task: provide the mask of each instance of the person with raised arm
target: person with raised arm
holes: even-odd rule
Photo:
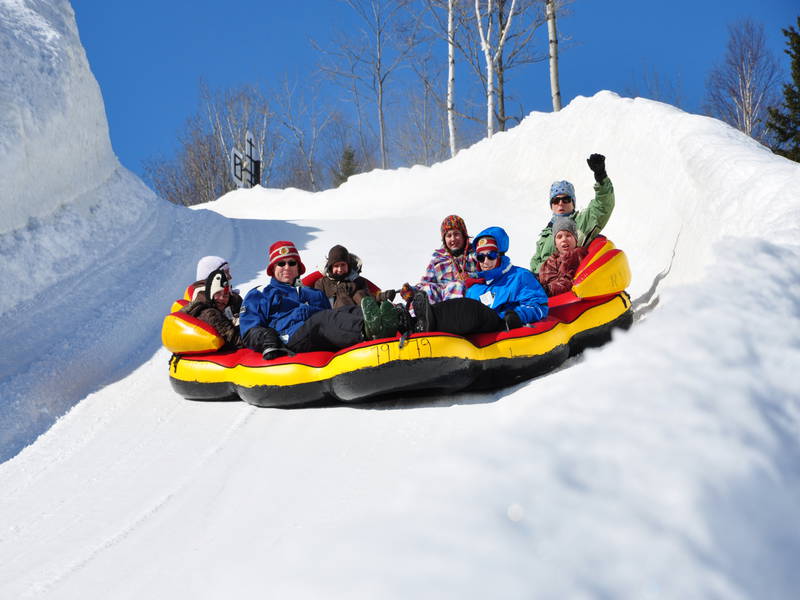
[[[605,156],[592,153],[586,162],[593,173],[595,181],[594,187],[595,195],[585,209],[577,210],[575,190],[573,184],[565,180],[553,182],[550,189],[550,205],[552,216],[545,228],[541,231],[536,246],[536,250],[530,262],[531,273],[538,274],[542,265],[555,251],[555,243],[553,231],[553,222],[559,217],[570,217],[575,221],[578,246],[585,246],[601,232],[608,222],[615,205],[615,199],[613,185],[606,172]]]

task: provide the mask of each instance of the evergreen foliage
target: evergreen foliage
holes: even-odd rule
[[[359,166],[355,158],[355,152],[353,148],[349,146],[346,146],[343,151],[337,169],[332,169],[333,179],[333,183],[335,187],[339,187],[343,183],[348,180],[350,176],[356,174],[358,171]]]
[[[782,30],[787,39],[787,48],[784,52],[791,57],[791,81],[784,84],[783,89],[784,98],[782,107],[772,107],[768,109],[770,117],[767,126],[775,135],[777,143],[773,150],[777,153],[800,163],[800,16],[797,21],[798,29],[791,27]]]

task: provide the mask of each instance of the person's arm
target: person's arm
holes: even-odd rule
[[[222,312],[215,308],[207,308],[199,314],[198,318],[212,325],[217,331],[220,337],[229,345],[235,346],[240,342],[239,333],[237,329],[231,321],[224,316]]]
[[[268,320],[269,315],[262,315],[260,309],[261,301],[263,296],[260,290],[254,287],[246,296],[242,304],[240,315],[240,331],[243,338],[249,329],[260,325],[265,326],[269,325]]]
[[[551,296],[561,292],[554,290],[560,289],[558,283],[559,275],[558,262],[556,256],[550,256],[541,266],[538,275],[538,280],[545,290],[547,294]]]
[[[324,310],[331,308],[329,300],[322,291],[309,288],[302,289],[301,293],[303,294],[302,299],[307,302],[309,306],[315,308],[317,310],[309,311],[304,315],[302,320],[307,319],[312,314],[318,310]],[[298,308],[308,308],[302,306]]]
[[[520,267],[517,272],[516,293],[515,299],[519,304],[514,308],[523,323],[532,323],[540,320],[548,314],[548,299],[545,291],[531,272]]]
[[[554,251],[554,246],[551,227],[548,226],[544,228],[540,234],[536,247],[536,250],[530,262],[530,271],[534,274],[538,274],[543,264]]]
[[[430,261],[426,270],[422,277],[421,276],[420,282],[425,283],[440,283],[441,271],[437,269],[438,263],[435,254]]]
[[[607,225],[615,205],[615,199],[613,185],[606,172],[605,165],[605,156],[598,154],[592,154],[587,161],[595,177],[595,182],[594,186],[595,196],[586,209],[580,211],[576,218],[576,224],[581,233],[582,239],[578,242],[583,245],[595,237]]]

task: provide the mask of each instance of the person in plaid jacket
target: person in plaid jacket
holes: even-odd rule
[[[399,291],[405,302],[411,302],[415,291],[424,291],[432,304],[453,298],[462,298],[465,293],[464,281],[478,272],[478,265],[474,253],[470,251],[469,235],[463,219],[457,215],[448,215],[439,227],[443,246],[434,251],[425,273],[418,284],[413,287],[406,282]]]

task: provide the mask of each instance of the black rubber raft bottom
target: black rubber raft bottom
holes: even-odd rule
[[[543,355],[478,361],[456,358],[423,358],[412,361],[399,361],[342,374],[327,380],[288,386],[264,386],[246,387],[228,383],[204,383],[184,381],[170,378],[173,389],[186,399],[203,401],[242,400],[259,407],[290,407],[325,404],[361,402],[410,392],[443,393],[447,394],[467,390],[483,390],[507,387],[552,371],[567,359],[590,347],[597,347],[610,341],[613,328],[628,329],[633,321],[632,311],[628,310],[615,320],[599,327],[576,334],[567,345],[557,347]]]

